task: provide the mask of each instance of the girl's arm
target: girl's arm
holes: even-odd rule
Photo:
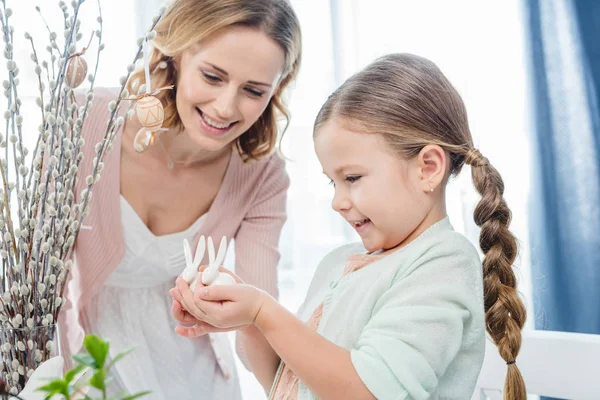
[[[184,325],[176,327],[176,332],[182,336],[190,338],[197,337],[210,333],[226,332],[237,330],[238,335],[236,339],[241,343],[241,349],[246,358],[250,369],[268,394],[272,385],[280,362],[280,358],[275,352],[262,333],[254,326],[250,324],[233,326],[226,328],[218,328],[202,320],[197,318],[185,309],[182,305],[183,299],[179,291],[175,288],[168,291],[173,298],[172,313],[176,320]],[[240,278],[221,267],[221,272],[226,272],[233,276],[236,281],[240,282]],[[200,278],[197,279],[197,288],[204,287]]]
[[[265,294],[263,304],[256,318],[255,325],[269,342],[273,349],[306,386],[320,399],[376,399],[360,378],[353,365],[349,351],[325,339],[288,311],[272,298]]]
[[[184,307],[197,317],[221,328],[252,324],[263,334],[271,346],[316,396],[322,399],[424,398],[432,396],[439,388],[440,379],[446,374],[459,374],[462,378],[460,382],[451,382],[456,393],[472,392],[483,356],[485,340],[485,329],[480,257],[468,240],[455,235],[442,245],[430,249],[431,254],[408,275],[394,278],[389,287],[379,298],[378,303],[353,346],[351,353],[322,337],[286,310],[267,294],[249,285],[209,286],[192,294],[183,280],[177,283],[177,289],[183,297]],[[464,355],[460,367],[453,366],[458,353],[466,347],[470,353]]]
[[[280,362],[280,357],[273,349],[265,337],[256,326],[250,325],[248,327],[241,329],[238,333],[242,342],[244,350],[250,364],[251,370],[267,394],[270,391]]]
[[[176,289],[184,307],[193,315],[209,324],[222,329],[249,324],[254,325],[256,332],[249,331],[255,340],[259,331],[269,344],[259,342],[263,346],[251,355],[258,368],[255,373],[265,389],[271,384],[276,370],[275,353],[295,372],[298,377],[319,399],[375,399],[360,378],[353,366],[349,351],[332,343],[311,329],[282,306],[268,294],[250,285],[242,284],[205,287],[192,293],[184,280],[178,278]]]

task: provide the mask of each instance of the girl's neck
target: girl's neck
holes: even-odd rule
[[[442,193],[433,206],[422,220],[404,240],[393,248],[385,249],[381,249],[369,254],[372,255],[378,255],[383,256],[388,255],[404,247],[413,241],[433,225],[447,217],[445,201],[445,195]]]

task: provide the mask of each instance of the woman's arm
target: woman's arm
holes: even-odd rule
[[[257,287],[265,291],[275,298],[278,298],[278,276],[277,269],[280,258],[279,245],[281,231],[286,219],[286,212],[287,190],[290,183],[289,178],[285,170],[285,162],[275,154],[269,161],[263,174],[264,178],[257,194],[238,230],[235,237],[235,273],[244,282]],[[254,373],[267,392],[270,388],[279,364],[279,358],[255,327],[247,330],[239,331],[236,337],[236,350],[243,364]]]

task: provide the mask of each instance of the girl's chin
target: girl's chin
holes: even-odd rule
[[[369,253],[373,253],[382,249],[382,248],[381,244],[377,243],[375,243],[371,240],[370,240],[363,238],[362,243],[365,248]]]

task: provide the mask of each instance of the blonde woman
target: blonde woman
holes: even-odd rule
[[[235,272],[246,281],[277,297],[278,240],[286,217],[286,193],[289,183],[283,159],[274,152],[279,135],[277,123],[280,116],[290,120],[281,96],[298,72],[301,52],[301,38],[298,20],[287,0],[174,0],[157,26],[154,50],[150,58],[151,83],[153,88],[174,84],[173,90],[164,90],[158,95],[165,108],[165,130],[145,152],[134,150],[134,138],[141,126],[137,118],[128,119],[107,158],[101,181],[95,186],[91,215],[83,222],[92,228],[80,234],[76,248],[77,267],[72,276],[60,322],[62,352],[66,359],[80,350],[84,333],[95,333],[111,341],[111,356],[134,344],[137,350],[116,364],[111,391],[151,391],[150,399],[241,399],[232,353],[226,337],[213,334],[196,338],[185,338],[174,332],[177,323],[171,314],[171,300],[168,291],[185,267],[182,243],[186,238],[194,245],[201,235],[235,239]],[[94,146],[103,134],[108,113],[107,104],[119,94],[113,89],[96,90],[93,109],[87,120],[85,158],[94,158]],[[127,88],[136,94],[144,82],[144,70],[133,74]]]

